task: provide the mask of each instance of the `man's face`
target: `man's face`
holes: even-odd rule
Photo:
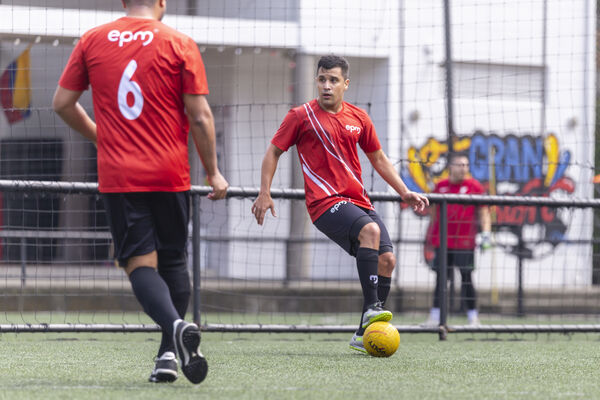
[[[339,111],[337,109],[343,101],[343,96],[349,85],[349,79],[344,79],[342,72],[340,67],[335,67],[331,69],[324,69],[321,67],[317,72],[317,78],[316,76],[319,103],[325,110]]]
[[[469,172],[469,161],[467,157],[454,157],[450,163],[449,168],[449,178],[451,182],[460,182],[464,180]]]

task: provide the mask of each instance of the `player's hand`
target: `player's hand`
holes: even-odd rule
[[[403,203],[404,202],[413,208],[414,211],[418,213],[422,212],[425,208],[425,207],[429,206],[429,202],[428,198],[421,194],[411,191],[409,191],[402,196]]]
[[[253,204],[251,209],[259,225],[263,224],[264,220],[267,210],[271,210],[272,216],[276,217],[276,211],[275,213],[274,203],[269,193],[259,193],[259,195]]]
[[[212,193],[209,193],[207,197],[211,200],[217,200],[222,199],[226,196],[228,187],[229,185],[225,178],[218,172],[214,175],[207,177],[208,182],[213,189]]]
[[[493,245],[492,237],[490,232],[481,232],[480,237],[480,247],[482,250],[486,250],[490,249]]]

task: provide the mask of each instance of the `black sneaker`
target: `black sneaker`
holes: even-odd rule
[[[181,368],[184,374],[189,381],[195,384],[202,382],[206,377],[208,369],[207,361],[199,350],[200,339],[200,332],[197,325],[193,323],[189,323],[182,320],[177,320],[174,324],[174,338],[175,346],[181,362]]]
[[[159,357],[155,358],[155,367],[150,376],[148,381],[155,383],[172,382],[176,380],[178,376],[177,367],[178,363],[175,354],[172,352],[166,352]]]

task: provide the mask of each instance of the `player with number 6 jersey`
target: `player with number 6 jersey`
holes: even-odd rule
[[[180,191],[190,189],[190,183],[187,144],[189,124],[184,111],[182,92],[203,95],[209,94],[203,62],[195,42],[190,38],[156,20],[125,16],[115,21],[95,28],[85,33],[78,42],[59,82],[60,87],[75,91],[85,90],[91,85],[97,128],[99,187],[101,192]]]
[[[215,201],[225,197],[228,185],[217,165],[214,119],[206,97],[209,93],[202,59],[194,40],[161,23],[167,0],[122,0],[127,16],[90,30],[81,37],[71,55],[61,77],[53,99],[53,108],[68,125],[96,144],[98,153],[98,179],[113,238],[115,257],[128,276],[134,293],[143,309],[162,328],[162,337],[154,368],[149,378],[151,382],[173,382],[178,376],[177,352],[185,376],[193,383],[200,383],[205,379],[208,369],[207,362],[199,350],[200,332],[196,324],[184,321],[191,294],[186,258],[190,202],[190,170],[188,158],[188,129],[191,133],[213,191],[207,197]],[[95,123],[78,102],[81,95],[91,85]]]

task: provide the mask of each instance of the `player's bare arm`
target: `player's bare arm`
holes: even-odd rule
[[[274,174],[277,168],[279,158],[283,152],[283,151],[272,144],[270,144],[264,156],[261,168],[261,185],[258,197],[254,202],[251,210],[255,217],[259,226],[263,224],[265,216],[268,210],[270,210],[272,215],[276,218],[276,213],[273,201],[270,194],[270,190]]]
[[[188,119],[190,123],[190,131],[194,140],[199,156],[207,174],[208,183],[213,187],[213,192],[208,195],[208,199],[215,200],[225,198],[229,184],[220,172],[217,164],[216,143],[216,139],[213,115],[205,95],[184,94],[184,102]]]
[[[409,190],[384,152],[382,149],[366,154],[374,168],[378,173],[401,197],[403,201],[411,206],[415,212],[422,212],[429,204],[428,198],[421,194]]]
[[[71,128],[90,140],[95,144],[97,139],[96,128],[95,122],[91,119],[82,106],[77,102],[83,91],[74,91],[63,88],[59,84],[55,92],[52,105],[54,110],[65,123]]]
[[[490,211],[488,206],[481,206],[479,209],[479,217],[480,227],[482,232],[490,232],[491,230],[491,216]]]

